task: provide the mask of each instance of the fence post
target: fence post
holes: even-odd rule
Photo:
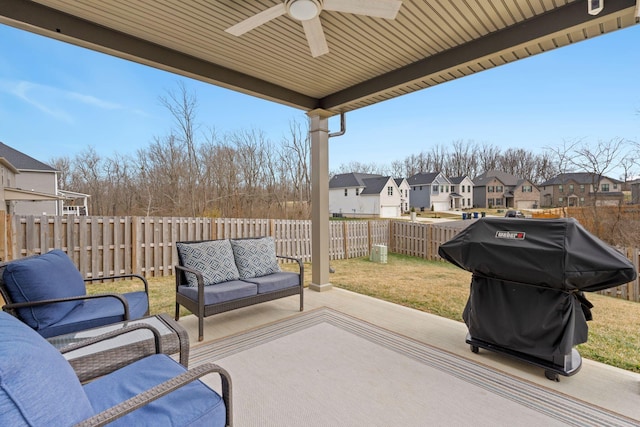
[[[139,260],[141,250],[140,245],[141,238],[140,237],[141,223],[140,225],[141,217],[132,217],[131,229],[132,227],[131,236],[132,236],[131,255],[132,262],[131,263],[132,270],[138,274],[141,274],[140,263],[140,258]]]
[[[348,248],[349,248],[348,241],[348,230],[347,223],[345,220],[343,223],[343,247],[345,259],[349,259],[349,255]]]

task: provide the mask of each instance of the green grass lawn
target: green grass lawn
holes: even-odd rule
[[[462,321],[462,312],[469,294],[470,273],[443,262],[427,261],[419,258],[389,254],[387,264],[374,263],[365,258],[332,261],[331,265],[335,271],[330,277],[331,283],[335,286],[458,321]],[[640,373],[640,304],[596,294],[587,294],[588,299],[595,305],[592,311],[594,320],[589,322],[589,342],[576,346],[583,357],[635,372]],[[175,283],[172,277],[149,278],[151,306],[151,313],[167,312],[173,314],[175,307]],[[128,290],[134,283],[129,281],[116,283],[119,292]],[[112,283],[92,287],[92,293],[115,287]],[[304,267],[310,273],[305,276],[307,286],[311,279],[310,264]],[[285,264],[282,269],[294,269],[296,264]],[[183,307],[182,314],[189,314]]]

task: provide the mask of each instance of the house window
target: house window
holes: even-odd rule
[[[444,192],[444,185],[440,185],[440,192]]]
[[[471,193],[469,192],[471,192],[470,188],[471,188],[469,184],[467,187],[467,192]]]
[[[496,192],[500,193],[503,192],[503,186],[496,186]]]
[[[616,190],[617,188],[617,183],[614,183],[613,185],[613,189]]]
[[[447,186],[449,185],[445,186],[445,192],[447,192],[448,194],[449,190],[449,186]]]
[[[472,206],[471,201],[471,200],[469,197],[467,200],[467,206],[471,207]]]
[[[451,186],[451,192],[455,192],[455,186]]]
[[[502,206],[503,204],[503,199],[501,198],[496,198],[495,201],[495,205],[498,206]]]
[[[564,197],[559,197],[558,200],[559,204],[562,204],[564,199],[562,198]]]
[[[569,193],[573,193],[574,191],[574,186],[575,185],[571,184],[569,186]]]
[[[461,192],[464,193],[465,191],[465,186],[463,185],[461,185]]]
[[[558,188],[559,192],[562,193],[564,192],[564,188],[563,185],[559,185]]]
[[[495,187],[493,186],[488,186],[488,190],[486,190],[490,193],[493,193],[495,189]]]
[[[438,185],[433,185],[432,188],[432,193],[437,194],[438,192]]]
[[[355,195],[358,196],[359,196],[360,190],[361,189],[357,188],[355,190]]]
[[[491,207],[495,205],[495,202],[493,198],[489,198],[488,200],[488,204],[490,208]]]
[[[583,205],[584,205],[584,201],[585,201],[584,197],[580,197],[580,204]]]
[[[463,197],[462,201],[462,205],[464,208],[465,204],[465,200]]]
[[[610,191],[609,188],[609,184],[602,184],[601,187],[601,191],[605,192],[609,192]]]
[[[389,196],[393,196],[393,188],[394,187],[390,186],[388,188],[387,186],[387,191]]]
[[[580,186],[580,192],[583,193],[585,192],[585,186],[586,185],[582,184]]]
[[[344,191],[344,195],[345,197],[348,196],[348,189],[345,189]]]
[[[532,186],[530,185],[523,185],[522,188],[522,192],[527,193],[531,193],[532,191]]]

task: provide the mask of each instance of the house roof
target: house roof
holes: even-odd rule
[[[574,173],[566,173],[560,174],[550,179],[539,185],[542,186],[549,186],[565,184],[570,181],[574,181],[579,184],[587,184],[589,185],[594,183],[593,179],[596,175],[592,173],[584,172],[578,172]],[[605,178],[615,183],[622,183],[622,181],[604,176],[601,178]]]
[[[163,0],[149,1],[59,0],[1,0],[0,5],[0,22],[32,32],[287,105],[306,111],[323,110],[332,115],[350,111],[420,90],[636,24],[636,0],[609,0],[599,15],[588,15],[586,1],[580,0],[478,0],[402,1],[394,20],[324,9],[317,18],[330,52],[312,58],[302,24],[285,13],[239,36],[231,34],[225,30],[270,8],[286,8],[282,0],[240,1],[218,0],[196,1]],[[358,1],[358,9],[368,2]]]
[[[385,177],[380,177],[370,178],[364,179],[365,187],[360,194],[363,195],[379,195],[384,189],[387,184],[391,178],[389,175]]]
[[[449,177],[449,181],[453,184],[460,184],[466,177],[467,179],[467,175],[463,175],[465,176],[451,177]]]
[[[423,185],[432,184],[438,175],[440,175],[440,172],[420,172],[408,178],[407,181],[411,186],[418,185]]]
[[[361,187],[365,186],[364,180],[368,178],[375,178],[382,177],[382,175],[376,174],[354,173],[335,174],[330,180],[329,183],[329,188]]]
[[[475,186],[484,186],[493,179],[496,178],[502,182],[506,186],[514,187],[518,185],[523,180],[515,176],[502,171],[494,170],[489,170],[475,178],[473,180]]]
[[[4,158],[9,162],[17,169],[23,171],[33,171],[54,172],[57,170],[50,166],[31,157],[1,142],[0,143],[0,157]]]

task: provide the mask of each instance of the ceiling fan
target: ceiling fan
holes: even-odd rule
[[[228,33],[239,36],[257,27],[285,14],[291,18],[301,22],[313,57],[317,57],[329,52],[319,16],[323,10],[334,11],[390,19],[394,19],[402,3],[402,0],[284,0],[283,2],[246,19],[226,29]]]

